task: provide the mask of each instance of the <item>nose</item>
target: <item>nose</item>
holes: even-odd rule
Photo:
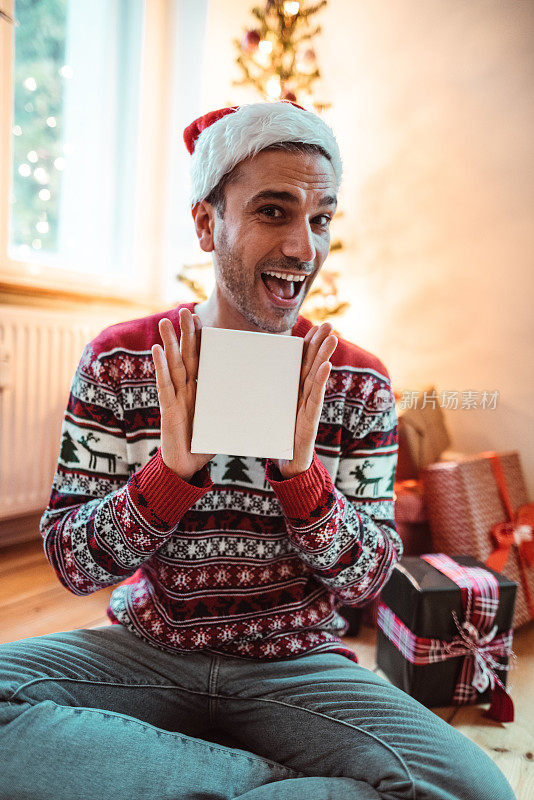
[[[282,243],[282,251],[285,256],[289,257],[296,258],[303,262],[313,262],[316,256],[316,249],[314,241],[314,236],[309,223],[307,219],[303,220],[296,220],[289,226],[285,230],[284,239]]]

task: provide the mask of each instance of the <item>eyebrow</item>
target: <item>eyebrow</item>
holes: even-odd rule
[[[286,191],[279,191],[267,189],[257,193],[251,198],[247,205],[252,205],[259,201],[264,200],[276,199],[282,201],[294,204],[299,203],[299,198],[291,193]],[[333,195],[325,195],[318,203],[319,206],[337,206],[337,198]]]

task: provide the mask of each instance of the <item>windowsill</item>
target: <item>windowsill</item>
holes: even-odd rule
[[[46,277],[42,274],[31,275],[24,264],[20,264],[20,271],[14,272],[13,268],[0,266],[0,295],[34,298],[38,296],[45,300],[95,303],[159,309],[162,304],[155,296],[143,292],[139,289],[134,290],[106,284],[99,285],[94,279],[91,283],[91,278],[67,273],[59,275],[57,270],[50,270],[52,277]]]

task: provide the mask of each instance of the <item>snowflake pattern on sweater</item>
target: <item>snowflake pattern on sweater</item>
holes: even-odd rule
[[[63,586],[75,595],[86,595],[116,583],[107,612],[112,623],[121,624],[152,645],[171,652],[202,650],[249,659],[286,659],[312,652],[338,652],[357,662],[357,657],[340,639],[348,627],[338,608],[369,602],[382,588],[403,551],[394,521],[393,484],[398,449],[396,409],[389,374],[378,358],[339,336],[326,389],[312,464],[306,472],[285,480],[272,460],[219,454],[186,483],[163,463],[160,447],[160,415],[151,345],[161,341],[157,324],[163,316],[171,319],[180,338],[179,307],[194,309],[194,303],[184,303],[168,311],[108,327],[86,345],[73,379],[61,431],[61,450],[48,505],[40,521],[44,552]],[[291,334],[304,337],[313,323],[299,315]]]

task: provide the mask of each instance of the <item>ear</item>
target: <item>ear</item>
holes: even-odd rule
[[[213,206],[205,200],[201,200],[192,208],[191,212],[194,220],[195,228],[201,249],[206,252],[212,252],[214,248],[213,244],[214,222],[215,210]]]

